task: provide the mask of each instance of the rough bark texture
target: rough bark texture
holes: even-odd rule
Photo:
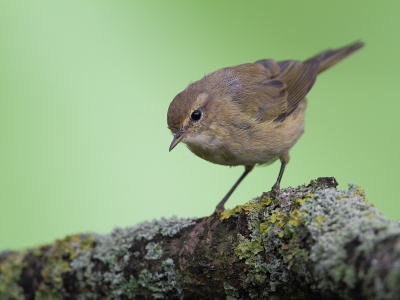
[[[277,199],[255,199],[232,210],[228,209],[219,216],[214,215],[203,219],[165,219],[144,223],[125,229],[115,229],[110,235],[85,234],[69,236],[52,244],[17,252],[0,252],[0,299],[224,299],[400,299],[400,227],[398,223],[386,219],[366,200],[364,191],[351,183],[348,191],[337,191],[335,178],[321,178],[307,185],[283,189]]]

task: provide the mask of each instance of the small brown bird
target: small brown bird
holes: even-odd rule
[[[304,132],[304,119],[307,102],[305,97],[315,82],[317,75],[345,58],[363,46],[363,42],[357,42],[336,50],[328,50],[303,62],[294,60],[278,61],[267,59],[218,70],[205,76],[200,80],[191,84],[174,98],[169,107],[167,117],[168,127],[174,135],[173,140],[169,148],[170,152],[179,142],[183,141],[192,152],[201,158],[213,163],[230,166],[244,165],[245,171],[217,206],[214,212],[219,213],[223,211],[225,203],[236,188],[256,164],[263,165],[268,165],[280,158],[281,164],[280,171],[276,182],[272,188],[274,192],[280,190],[280,182],[286,165],[289,161],[289,151]]]

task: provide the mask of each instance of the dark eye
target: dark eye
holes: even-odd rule
[[[195,121],[201,120],[200,119],[202,115],[202,112],[199,110],[194,110],[191,115],[191,119]]]

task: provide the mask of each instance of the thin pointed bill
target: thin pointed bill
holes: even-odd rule
[[[170,151],[182,140],[184,136],[184,132],[178,132],[174,134],[174,137],[171,144],[169,148],[169,152]]]

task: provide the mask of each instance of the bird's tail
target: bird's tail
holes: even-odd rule
[[[324,71],[337,63],[351,54],[364,46],[364,42],[358,41],[351,44],[336,50],[327,50],[307,60],[306,61],[306,62],[314,60],[318,61],[319,65],[318,69],[318,73],[320,73]]]

